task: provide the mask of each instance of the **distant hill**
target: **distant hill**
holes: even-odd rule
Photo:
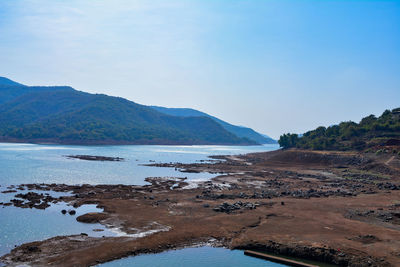
[[[21,84],[16,82],[9,79],[5,77],[1,77],[0,75],[0,85],[4,85],[19,86],[24,86]]]
[[[370,115],[364,118],[358,123],[350,121],[341,123],[337,125],[333,125],[327,128],[321,126],[314,130],[305,133],[301,136],[294,134],[285,134],[280,137],[279,144],[284,148],[296,147],[296,148],[320,150],[350,150],[377,151],[384,147],[392,146],[400,148],[400,108],[384,111],[380,117],[375,117],[374,115]],[[393,153],[400,153],[396,148]]]
[[[238,137],[208,117],[185,117],[168,115],[157,111],[152,108],[121,98],[98,94],[91,94],[79,91],[67,86],[51,86],[47,87],[22,85],[3,77],[0,81],[0,141],[15,142],[26,142],[41,143],[45,142],[70,144],[203,144],[240,145],[253,145],[258,143],[250,139]]]
[[[240,137],[249,139],[261,144],[274,144],[278,142],[265,135],[258,133],[250,128],[240,126],[236,126],[228,123],[222,120],[208,114],[194,109],[186,108],[168,108],[156,106],[150,106],[154,109],[162,113],[174,116],[187,117],[199,116],[203,116],[208,117],[220,124],[223,128],[237,136]]]

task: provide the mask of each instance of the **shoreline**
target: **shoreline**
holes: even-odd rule
[[[0,138],[0,143],[21,144],[26,144],[49,145],[61,145],[84,146],[106,146],[129,145],[151,145],[158,146],[156,145],[175,146],[253,146],[274,145],[278,145],[278,142],[274,143],[258,144],[260,143],[226,143],[204,142],[185,142],[169,140],[158,140],[154,141],[150,140],[136,141],[120,141],[114,140],[92,141],[68,140],[46,139],[35,140],[31,139],[8,139]]]
[[[44,189],[59,191],[72,191],[72,195],[62,199],[74,205],[95,204],[104,209],[103,214],[92,214],[86,219],[104,224],[118,222],[125,233],[135,233],[168,227],[168,230],[137,238],[119,237],[94,239],[89,237],[80,238],[78,244],[66,237],[33,242],[39,251],[29,253],[29,244],[21,245],[0,259],[12,265],[16,261],[41,265],[49,264],[66,266],[81,265],[87,266],[127,256],[154,251],[158,252],[184,244],[189,245],[213,238],[229,249],[258,249],[269,252],[342,265],[377,266],[387,266],[400,264],[400,255],[396,254],[400,247],[400,203],[395,203],[395,199],[400,199],[399,166],[400,159],[391,160],[388,165],[386,158],[354,152],[319,152],[294,150],[288,151],[277,151],[242,155],[212,157],[218,161],[189,164],[173,163],[174,167],[189,171],[225,173],[208,181],[199,181],[196,187],[187,188],[190,182],[183,179],[168,179],[156,177],[146,179],[150,184],[142,186],[116,185],[82,185],[78,186],[33,184],[23,186],[31,190]],[[172,167],[162,164],[157,164],[161,167]],[[140,219],[134,214],[141,214]]]

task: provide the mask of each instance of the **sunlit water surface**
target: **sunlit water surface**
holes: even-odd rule
[[[30,183],[103,184],[130,184],[141,185],[145,183],[143,178],[162,176],[187,177],[191,179],[211,178],[216,175],[204,173],[182,173],[171,168],[163,168],[143,166],[141,165],[156,162],[170,162],[193,163],[202,160],[207,160],[209,155],[241,154],[255,152],[275,150],[278,145],[252,146],[127,146],[73,146],[51,145],[18,144],[0,143],[0,185]],[[81,155],[83,154],[126,158],[124,161],[118,162],[87,161],[83,160],[66,158],[65,155]]]

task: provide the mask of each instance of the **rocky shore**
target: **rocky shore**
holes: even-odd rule
[[[115,157],[100,156],[90,155],[67,155],[66,157],[68,158],[84,160],[95,161],[123,161],[124,159],[125,158]]]
[[[233,156],[214,157],[214,161],[191,164],[172,163],[151,165],[162,167],[172,167],[191,172],[213,172],[222,174],[209,181],[196,182],[178,178],[151,177],[146,179],[150,184],[143,186],[117,185],[83,185],[75,186],[59,184],[28,184],[7,188],[8,194],[15,194],[12,201],[0,205],[13,205],[23,208],[44,208],[58,201],[65,201],[76,207],[86,204],[96,204],[105,211],[78,216],[77,221],[88,223],[100,223],[117,227],[126,234],[125,236],[96,238],[83,235],[56,237],[19,246],[0,259],[11,267],[20,264],[60,266],[89,266],[127,256],[160,251],[209,242],[230,248],[263,250],[282,255],[292,256],[345,266],[400,266],[400,157],[388,158],[371,154],[351,152],[324,152],[289,150]],[[32,192],[36,190],[49,190],[61,192],[69,192],[69,196],[57,197]],[[26,193],[18,193],[21,189],[33,191]]]

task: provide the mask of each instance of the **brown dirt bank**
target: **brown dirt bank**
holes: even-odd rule
[[[332,152],[315,152],[294,150],[221,157],[216,162],[197,164],[166,164],[173,167],[194,171],[208,171],[230,173],[215,178],[211,181],[194,184],[181,179],[169,180],[158,178],[150,178],[151,185],[141,186],[111,185],[83,186],[51,185],[23,185],[29,188],[45,188],[60,191],[73,191],[75,195],[63,199],[77,206],[87,203],[95,203],[104,208],[104,213],[86,215],[84,219],[118,226],[131,236],[96,238],[81,236],[57,237],[20,246],[0,259],[9,264],[25,263],[37,265],[70,266],[88,266],[130,255],[159,251],[214,240],[228,248],[261,249],[281,254],[295,256],[348,266],[400,266],[400,177],[397,167],[400,158],[389,159],[371,154]]]

